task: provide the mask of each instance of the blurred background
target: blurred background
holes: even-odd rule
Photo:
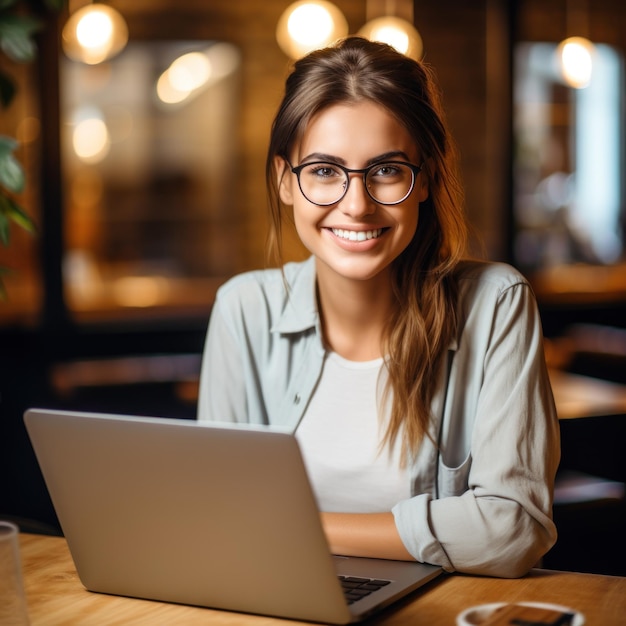
[[[537,295],[547,339],[547,357],[552,370],[601,380],[615,397],[626,398],[626,302],[624,154],[624,55],[626,51],[626,5],[620,0],[405,0],[339,0],[317,3],[330,14],[308,13],[300,36],[292,11],[304,3],[278,0],[113,0],[101,3],[70,1],[54,11],[44,2],[15,2],[16,11],[36,15],[43,27],[35,33],[36,55],[28,64],[0,55],[0,69],[17,87],[11,104],[0,109],[0,134],[18,140],[14,155],[26,173],[24,190],[10,196],[35,223],[34,234],[11,221],[9,240],[0,245],[0,275],[6,294],[0,304],[0,516],[10,516],[44,532],[57,532],[57,521],[22,424],[22,412],[31,405],[194,419],[201,350],[216,288],[232,274],[265,265],[266,207],[264,163],[270,126],[292,58],[329,37],[360,32],[374,38],[374,26],[403,29],[391,42],[436,68],[449,121],[458,144],[474,247],[488,258],[512,263],[528,277]],[[606,557],[624,522],[624,401],[608,411],[596,410],[562,421],[565,469],[583,473],[614,489],[569,501],[555,511],[565,530],[550,566],[626,574],[625,561]],[[91,32],[79,17],[101,7],[112,22],[94,22]],[[287,259],[304,257],[295,237],[287,232]],[[573,557],[573,547],[582,543],[595,546],[588,555]],[[314,38],[318,16],[321,40]]]

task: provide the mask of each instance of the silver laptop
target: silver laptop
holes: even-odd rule
[[[331,556],[295,436],[272,429],[201,424],[194,421],[32,409],[24,414],[25,423],[82,584],[91,591],[280,617],[339,624],[362,620],[440,575],[440,567],[417,563]]]

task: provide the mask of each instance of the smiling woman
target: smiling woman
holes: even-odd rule
[[[451,137],[446,127],[433,71],[386,45],[351,36],[295,62],[271,129],[266,169],[272,212],[273,243],[278,245],[283,223],[293,221],[300,239],[311,255],[307,261],[240,275],[220,287],[210,320],[200,380],[199,419],[280,426],[296,433],[316,494],[329,544],[336,554],[425,561],[451,570],[509,577],[522,575],[553,545],[556,535],[550,508],[558,455],[558,425],[545,364],[540,321],[532,292],[523,277],[508,265],[483,263],[465,258],[467,233]]]
[[[414,236],[418,221],[419,205],[429,195],[426,176],[415,177],[421,167],[406,161],[421,162],[419,150],[405,127],[386,109],[370,101],[331,105],[314,116],[299,141],[293,145],[285,163],[298,162],[298,166],[279,173],[281,201],[293,207],[293,217],[297,232],[303,244],[320,262],[318,273],[333,270],[351,277],[372,278],[386,274],[395,258],[405,249]],[[379,296],[388,289],[389,282],[387,277],[377,288]],[[327,285],[325,281],[318,285],[321,298],[325,297],[321,289]],[[377,233],[377,237],[367,237],[367,231]],[[340,163],[359,167],[351,169]],[[323,156],[327,162],[318,161]],[[295,187],[295,177],[300,185]],[[354,252],[364,253],[355,257]]]

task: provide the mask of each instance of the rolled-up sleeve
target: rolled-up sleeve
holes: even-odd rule
[[[422,493],[398,504],[393,511],[400,536],[410,553],[418,560],[442,565],[446,570],[505,577],[516,577],[525,574],[556,541],[556,531],[551,516],[554,479],[560,456],[559,428],[545,363],[541,325],[534,296],[528,284],[520,278],[507,286],[474,291],[470,308],[463,312],[466,320],[450,372],[443,420],[451,420],[451,438],[440,440],[437,453],[438,483],[434,493]]]

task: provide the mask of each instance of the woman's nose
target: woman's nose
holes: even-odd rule
[[[345,195],[340,202],[338,207],[344,214],[356,217],[373,213],[376,209],[376,204],[367,192],[363,177],[358,175],[352,175],[350,179],[347,191]]]

